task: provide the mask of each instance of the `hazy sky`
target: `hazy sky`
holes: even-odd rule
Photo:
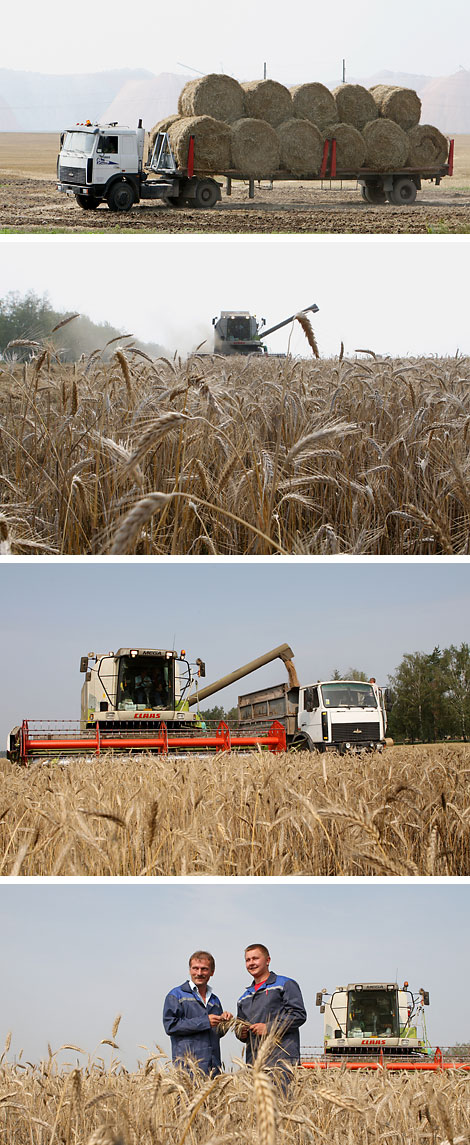
[[[312,79],[341,81],[341,58],[346,57],[349,76],[368,76],[382,68],[437,75],[457,70],[459,65],[468,66],[468,0],[447,0],[444,19],[441,0],[415,0],[406,8],[406,22],[391,12],[389,0],[336,0],[335,4],[312,5],[311,0],[298,0],[292,12],[277,0],[237,0],[236,6],[217,9],[208,5],[202,8],[189,0],[180,0],[176,6],[156,6],[149,0],[141,0],[133,13],[118,6],[107,17],[105,35],[95,26],[96,9],[89,4],[82,5],[77,19],[66,13],[60,0],[43,0],[40,6],[29,0],[24,3],[6,5],[2,18],[2,42],[5,46],[3,66],[14,69],[56,73],[91,72],[125,67],[150,69],[153,73],[184,71],[182,66],[202,72],[224,71],[244,80],[263,75],[263,61],[267,62],[269,76],[290,84]]]
[[[384,686],[405,652],[428,651],[469,640],[470,590],[467,565],[455,560],[382,562],[378,560],[346,562],[241,561],[127,560],[44,562],[38,557],[29,562],[4,561],[0,568],[0,608],[3,652],[0,665],[0,744],[4,745],[8,731],[23,719],[79,719],[82,678],[79,672],[80,655],[137,646],[185,649],[192,664],[199,655],[205,662],[207,684],[282,643],[291,643],[300,682],[306,684],[331,675],[333,669],[360,668]],[[238,694],[284,680],[284,665],[276,661],[206,701],[206,707],[220,702],[226,709],[236,703]]]
[[[54,1050],[70,1042],[91,1053],[102,1038],[110,1037],[113,1020],[119,1011],[123,1016],[117,1039],[122,1060],[131,1068],[147,1054],[138,1045],[170,1047],[161,1024],[162,1003],[168,990],[188,977],[188,956],[197,948],[210,949],[217,961],[213,986],[231,1012],[249,979],[244,968],[244,946],[261,941],[270,948],[273,969],[299,981],[310,1018],[301,1031],[302,1046],[320,1045],[323,1023],[315,1004],[315,993],[354,981],[407,980],[414,991],[422,987],[430,991],[430,1007],[425,1013],[430,1044],[446,1045],[470,1039],[470,992],[466,989],[470,924],[469,883],[373,883],[267,883],[259,879],[248,882],[212,882],[126,885],[120,882],[82,885],[0,881],[0,978],[7,987],[0,1010],[0,1046],[9,1030],[13,1030],[11,1057],[24,1048],[23,1060],[35,1061],[47,1053],[48,1041]],[[242,1047],[230,1036],[223,1042],[226,1067]],[[112,1051],[102,1046],[98,1051],[108,1061]],[[65,1060],[75,1063],[76,1055],[69,1051]]]
[[[423,235],[409,239],[392,236],[386,239],[313,236],[295,239],[279,237],[219,239],[215,237],[123,238],[44,238],[3,237],[0,271],[0,298],[11,292],[47,294],[55,309],[81,312],[100,322],[106,320],[123,332],[185,354],[207,338],[207,349],[212,349],[212,318],[223,309],[246,309],[266,320],[268,327],[315,302],[321,310],[312,318],[322,356],[337,355],[342,340],[347,354],[366,348],[380,354],[405,355],[470,353],[466,283],[468,246],[467,242]],[[311,354],[298,323],[289,346],[293,354]],[[286,353],[291,325],[268,339],[269,348]]]

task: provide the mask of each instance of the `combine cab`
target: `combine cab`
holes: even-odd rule
[[[6,756],[13,762],[26,764],[34,757],[107,751],[155,751],[165,754],[169,751],[251,749],[259,746],[277,752],[286,750],[286,734],[283,726],[274,719],[253,732],[236,727],[230,729],[224,722],[209,728],[198,710],[199,702],[278,657],[289,665],[294,652],[285,643],[201,689],[198,680],[205,675],[205,665],[199,658],[193,666],[186,659],[186,653],[162,649],[120,648],[117,653],[90,654],[81,658],[80,670],[85,676],[82,692],[80,724],[69,721],[24,721],[9,733]]]
[[[267,349],[260,337],[266,338],[272,333],[287,325],[295,319],[295,314],[268,329],[262,330],[266,323],[264,318],[259,323],[256,317],[245,311],[222,311],[219,317],[213,318],[212,323],[214,327],[214,353],[225,355],[240,354],[244,355],[253,354],[260,355],[268,353]],[[298,313],[305,314],[318,312],[319,307],[315,304]]]

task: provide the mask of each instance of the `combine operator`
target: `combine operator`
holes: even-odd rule
[[[190,956],[189,965],[190,979],[170,991],[165,999],[163,1014],[163,1023],[166,1033],[170,1036],[173,1062],[191,1069],[191,1058],[195,1061],[198,1067],[206,1074],[221,1073],[220,1036],[218,1026],[222,1019],[232,1019],[232,1014],[223,1010],[220,1000],[208,984],[215,970],[215,962],[213,957],[208,951],[197,951]]]
[[[236,1029],[238,1038],[246,1043],[246,1064],[253,1064],[262,1042],[274,1027],[276,1039],[265,1065],[282,1071],[282,1082],[284,1086],[289,1079],[290,1067],[300,1063],[300,1046],[299,1027],[305,1023],[307,1016],[299,986],[293,979],[269,971],[270,955],[267,947],[261,944],[255,944],[245,948],[245,967],[254,979],[238,1000],[237,1019],[243,1024]]]

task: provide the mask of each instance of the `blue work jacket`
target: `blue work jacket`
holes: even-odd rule
[[[287,977],[270,972],[265,983],[256,992],[254,982],[246,989],[238,1001],[237,1010],[237,1018],[250,1024],[259,1023],[266,1023],[269,1029],[277,1021],[282,1022],[282,1029],[278,1037],[279,1045],[274,1046],[268,1062],[268,1066],[279,1065],[288,1062],[294,1064],[300,1061],[300,1044],[299,1027],[305,1023],[307,1016],[300,989],[296,981]],[[249,1034],[246,1046],[246,1062],[252,1064],[256,1056],[261,1040],[257,1035]]]
[[[220,1038],[216,1028],[211,1027],[208,1014],[221,1014],[223,1009],[219,998],[212,992],[206,1007],[193,991],[191,982],[187,980],[183,984],[172,989],[165,998],[163,1014],[163,1023],[166,1033],[171,1037],[172,1061],[181,1064],[188,1055],[197,1061],[199,1068],[208,1074],[221,1071]]]

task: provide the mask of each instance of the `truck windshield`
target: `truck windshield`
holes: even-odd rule
[[[63,145],[63,150],[76,152],[88,155],[92,154],[96,136],[86,132],[74,131],[72,132],[66,132]]]
[[[336,681],[333,683],[323,684],[321,687],[324,707],[359,707],[363,708],[367,707],[377,709],[377,700],[373,689],[370,684],[357,681]]]
[[[173,661],[159,656],[132,657],[128,656],[121,656],[119,664],[117,695],[117,710],[122,711],[134,709],[139,710],[147,710],[174,709]]]
[[[356,990],[348,990],[347,1037],[399,1037],[399,1022],[397,994],[396,990],[377,989],[366,989]]]

